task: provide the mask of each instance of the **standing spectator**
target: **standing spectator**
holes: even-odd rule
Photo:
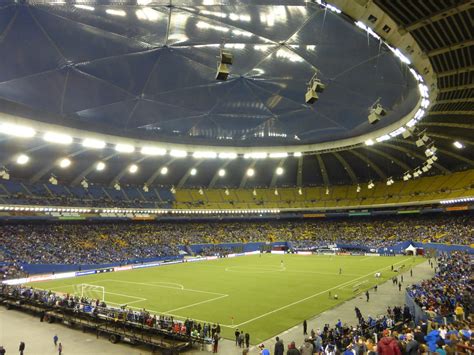
[[[19,347],[19,349],[20,355],[23,355],[24,353],[25,347],[25,343],[22,341],[21,340]]]
[[[405,353],[408,355],[414,355],[418,354],[419,344],[414,338],[412,333],[408,333],[407,336],[406,348]]]
[[[250,344],[250,336],[248,332],[246,332],[245,335],[245,343],[247,348],[249,348]]]
[[[57,346],[58,338],[59,337],[55,334],[53,338],[53,340],[55,347]]]
[[[300,351],[301,355],[313,355],[313,351],[314,351],[313,345],[309,339],[305,339],[304,344],[301,346]]]
[[[6,351],[4,347],[2,346],[0,346],[0,355],[5,355]]]
[[[401,292],[402,284],[403,283],[399,282],[398,285],[399,292]]]
[[[294,341],[290,343],[288,347],[287,354],[285,355],[301,355],[299,350],[297,349]]]
[[[365,294],[366,296],[366,301],[369,302],[369,296],[370,298],[369,293],[369,291],[367,290]]]
[[[63,347],[61,341],[58,346],[58,355],[62,355],[62,353]]]
[[[239,339],[240,333],[238,329],[236,329],[234,335],[235,333],[235,343],[237,347],[239,344]]]
[[[260,344],[259,346],[260,352],[261,355],[270,355],[270,351],[269,350],[265,348],[264,344]]]
[[[219,337],[217,333],[214,333],[213,338],[213,353],[217,353],[218,351],[218,349]]]
[[[284,346],[283,341],[278,338],[280,337],[276,337],[276,341],[274,349],[274,355],[284,355]]]
[[[462,306],[458,303],[455,309],[456,320],[457,319],[459,321],[463,321],[464,319],[464,310]]]
[[[378,342],[377,347],[377,353],[380,355],[401,355],[401,351],[398,343],[395,338],[391,337],[390,335],[390,331],[387,329],[383,331],[383,338]]]
[[[303,334],[306,335],[307,335],[307,322],[308,321],[304,320],[303,325]]]
[[[240,348],[244,347],[245,341],[244,337],[244,333],[245,332],[241,331],[239,337],[238,343],[239,347],[242,347]]]

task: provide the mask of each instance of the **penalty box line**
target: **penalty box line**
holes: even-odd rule
[[[353,283],[353,282],[361,279],[371,275],[376,272],[378,272],[390,268],[391,266],[386,267],[372,271],[370,273],[361,276],[357,278],[330,288],[320,292],[314,294],[299,300],[278,308],[248,320],[233,326],[230,328],[238,328],[244,325],[254,321],[285,309],[313,298],[326,293],[333,290],[338,289],[349,284]],[[397,265],[405,262],[411,258],[407,258],[403,260],[392,265]]]

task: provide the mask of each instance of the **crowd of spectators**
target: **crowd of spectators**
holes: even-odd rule
[[[4,264],[102,264],[175,255],[179,255],[179,246],[197,244],[239,243],[287,241],[291,242],[294,248],[305,248],[322,247],[337,243],[357,245],[373,248],[392,246],[402,241],[430,241],[468,244],[472,242],[474,233],[474,220],[471,215],[440,216],[432,217],[345,219],[299,221],[251,221],[229,222],[221,221],[201,223],[193,222],[156,222],[84,223],[14,224],[0,224],[0,261]],[[219,246],[204,248],[204,254],[214,253]],[[220,253],[227,253],[228,249],[216,251]]]
[[[471,258],[468,254],[458,253],[457,252],[450,255],[445,255],[438,257],[436,264],[436,273],[434,277],[412,286],[408,288],[407,292],[415,301],[426,312],[432,316],[446,316],[454,314],[460,319],[474,311],[473,299],[474,289],[474,279],[472,279],[472,263]]]

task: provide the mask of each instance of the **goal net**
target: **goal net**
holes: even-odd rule
[[[75,295],[86,298],[95,300],[98,299],[101,301],[105,301],[105,287],[101,286],[94,285],[88,284],[79,284],[74,286],[74,291]]]

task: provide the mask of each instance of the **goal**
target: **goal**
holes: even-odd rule
[[[79,284],[74,286],[74,294],[81,297],[85,297],[89,299],[94,299],[94,300],[98,299],[101,301],[105,301],[105,287],[101,286],[94,285],[88,284]]]

